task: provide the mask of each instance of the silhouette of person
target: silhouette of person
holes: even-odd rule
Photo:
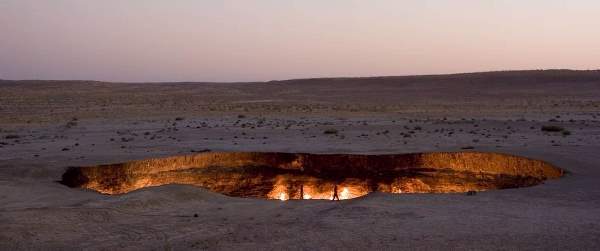
[[[338,200],[338,201],[340,200],[338,195],[337,188],[337,184],[335,184],[334,187],[334,192],[332,200]]]
[[[300,190],[300,199],[304,199],[304,196],[303,185],[301,185]]]

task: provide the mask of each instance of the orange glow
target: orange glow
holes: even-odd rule
[[[284,201],[288,200],[288,197],[286,193],[282,192],[279,194],[279,200]]]
[[[300,179],[305,183],[297,184],[297,178],[286,176],[278,176],[274,185],[270,192],[268,193],[267,198],[271,199],[284,201],[292,199],[301,199],[308,200],[312,199],[321,200],[333,200],[334,190],[336,186],[335,183],[312,180],[310,178],[304,179]],[[344,200],[351,199],[366,195],[370,192],[367,187],[363,182],[351,181],[347,181],[338,186],[338,196],[340,200]]]
[[[394,155],[321,155],[278,153],[205,153],[197,155],[145,160],[112,165],[70,168],[63,176],[63,184],[73,187],[89,188],[106,194],[121,194],[141,188],[169,184],[190,184],[231,196],[261,198],[284,201],[289,200],[333,200],[334,195],[341,200],[353,199],[375,191],[400,194],[405,193],[452,193],[533,186],[549,178],[556,178],[562,176],[562,171],[542,161],[501,154],[468,152],[470,153],[438,153]],[[326,168],[332,163],[343,163],[333,169]],[[355,174],[348,177],[346,170],[352,170]]]
[[[343,188],[342,192],[340,194],[340,199],[342,200],[351,198],[350,197],[350,191],[349,193],[348,188]]]

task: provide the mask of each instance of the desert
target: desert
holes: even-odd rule
[[[181,82],[126,83],[91,81],[0,81],[0,250],[46,249],[151,250],[213,249],[228,250],[326,249],[330,250],[395,249],[530,249],[537,250],[560,249],[595,250],[600,244],[600,94],[600,71],[560,70],[539,70],[386,77],[297,79],[281,81],[213,83]],[[320,199],[305,199],[310,187],[296,188],[280,201],[279,194],[268,196],[269,188],[256,188],[253,193],[216,184],[206,188],[193,185],[206,179],[190,180],[194,172],[167,173],[191,161],[179,155],[213,159],[188,164],[195,167],[207,161],[225,166],[254,162],[288,170],[285,180],[291,184],[309,180],[318,186],[331,188],[338,177],[320,176],[327,167],[336,168],[336,163],[357,163],[356,168],[406,162],[403,157],[426,168],[445,166],[476,169],[481,176],[462,176],[471,182],[465,190],[448,178],[438,184],[405,182],[397,193],[393,182],[382,180],[380,190],[365,180],[341,180],[360,190],[360,196],[331,201],[328,193]],[[136,187],[113,191],[115,178],[90,180],[108,168],[117,168],[124,162],[120,174],[139,175],[122,182],[146,182]],[[522,186],[510,186],[505,183],[482,184],[484,175],[513,174],[523,178],[523,169],[534,181],[521,180]],[[244,179],[258,182],[271,180],[267,174],[238,177],[247,172],[243,169],[230,177],[233,185]],[[105,166],[67,175],[69,168]],[[134,174],[165,167],[158,174]],[[354,169],[339,169],[350,178]],[[360,156],[383,156],[383,160]],[[437,174],[425,173],[432,181]],[[491,154],[516,157],[504,159]]]

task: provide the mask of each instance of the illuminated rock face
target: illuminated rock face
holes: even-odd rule
[[[170,184],[187,184],[201,187],[230,196],[287,200],[291,199],[351,199],[376,191],[392,193],[447,193],[525,187],[539,184],[548,179],[559,178],[563,171],[543,161],[502,154],[470,152],[424,153],[387,155],[363,155],[335,154],[329,155],[286,153],[219,152],[144,160],[119,164],[83,167],[70,167],[62,177],[62,183],[71,187],[88,188],[107,194],[123,194],[140,188]]]

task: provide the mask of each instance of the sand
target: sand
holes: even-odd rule
[[[257,83],[107,83],[84,81],[0,81],[0,250],[28,249],[162,249],[326,249],[597,249],[600,240],[600,71],[526,71],[436,76],[301,80]],[[172,185],[148,188],[117,196],[102,195],[93,191],[69,188],[57,182],[68,166],[107,164],[146,158],[186,154],[196,151],[258,151],[374,154],[464,150],[506,153],[544,160],[568,171],[564,177],[535,187],[479,192],[475,197],[462,194],[397,194],[373,193],[360,198],[338,202],[324,201],[277,201],[229,197],[190,186]],[[543,125],[563,126],[571,135],[541,131]],[[337,129],[339,134],[324,134],[327,129]]]

